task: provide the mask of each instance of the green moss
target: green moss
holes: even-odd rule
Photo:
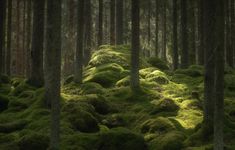
[[[8,95],[11,91],[12,89],[10,84],[0,84],[0,93],[6,95]]]
[[[28,123],[28,121],[26,120],[18,120],[13,122],[7,123],[1,123],[0,126],[0,132],[3,133],[8,133],[23,129]]]
[[[168,133],[167,133],[159,136],[154,139],[150,142],[150,150],[181,150],[183,147],[183,142],[185,138],[185,137],[181,132],[173,131]]]
[[[35,88],[29,85],[24,81],[25,82],[21,82],[12,90],[11,94],[14,96],[18,96],[23,92],[29,90],[35,90]]]
[[[2,83],[6,84],[10,83],[10,78],[6,75],[0,74],[0,83]]]
[[[19,150],[46,150],[49,146],[49,137],[44,134],[40,134],[36,132],[32,132],[34,131],[31,132],[24,136],[20,138],[19,143],[18,141]]]
[[[103,124],[109,128],[120,127],[122,127],[126,125],[126,123],[121,115],[117,114],[113,114],[113,115],[107,117],[106,119],[102,120],[102,124]]]
[[[191,66],[187,69],[179,69],[175,71],[175,74],[182,74],[192,77],[196,77],[203,76],[204,73],[203,68],[202,66],[192,65],[194,66]]]
[[[0,112],[1,112],[7,109],[8,108],[9,98],[7,96],[1,95],[0,96]]]
[[[149,74],[157,70],[157,68],[153,67],[148,67],[150,68],[145,68],[140,70],[139,73],[142,78],[144,78]]]
[[[141,125],[141,132],[144,133],[152,133],[159,134],[166,133],[175,129],[175,128],[172,122],[167,118],[162,117],[158,117],[154,119],[150,119],[145,122]]]
[[[69,75],[71,76],[66,77],[64,81],[64,85],[66,85],[72,83],[74,80],[74,75]]]
[[[78,103],[73,102],[73,103],[70,102],[64,106],[63,110],[65,113],[66,117],[76,131],[77,130],[83,132],[95,132],[99,131],[99,128],[97,119],[93,116],[91,110],[92,112],[94,108],[90,107],[86,104]],[[85,105],[88,108],[84,108]]]
[[[110,131],[100,133],[100,138],[99,145],[98,149],[107,150],[147,150],[147,146],[146,145],[143,137],[142,136],[132,132],[131,131],[124,128],[116,128],[109,130]]]
[[[88,82],[81,85],[81,94],[103,94],[104,93],[104,89],[103,88],[100,84],[93,82]]]
[[[157,68],[161,70],[168,70],[169,68],[170,67],[166,64],[168,63],[162,60],[157,57],[152,57],[148,59],[147,62],[152,65],[152,66]]]
[[[165,73],[162,72],[158,70],[155,70],[155,71],[147,75],[146,74],[146,79],[149,81],[153,81],[158,83],[161,84],[168,84],[169,82],[169,80]]]
[[[227,76],[226,74],[224,78],[225,80],[225,88],[231,91],[235,91],[235,75],[231,74],[227,74]]]
[[[171,99],[169,98],[165,98],[159,101],[152,101],[152,103],[156,105],[156,106],[152,112],[150,113],[153,114],[154,114],[162,112],[177,112],[179,110],[179,106]]]

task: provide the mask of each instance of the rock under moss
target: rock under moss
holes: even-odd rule
[[[82,132],[86,132],[90,133],[99,131],[99,128],[97,119],[93,116],[91,112],[94,108],[88,108],[87,104],[84,104],[82,107],[81,103],[69,103],[71,104],[66,104],[63,109],[63,110],[66,114],[66,118],[67,117],[69,122],[70,122],[74,129]],[[84,108],[84,106],[87,106],[87,108]],[[90,109],[91,111],[89,111]]]
[[[7,109],[8,108],[9,98],[6,96],[0,94],[0,112],[1,112]]]
[[[130,130],[123,128],[116,128],[109,130],[110,131],[100,133],[100,137],[98,150],[147,150],[147,145],[146,145],[143,137],[142,136],[132,132]]]
[[[172,122],[167,118],[161,117],[156,117],[158,118],[150,119],[144,122],[141,126],[141,132],[144,133],[154,133],[159,134],[166,133],[175,129],[175,128]]]
[[[151,113],[152,114],[154,114],[162,112],[177,112],[179,109],[179,107],[172,99],[168,98],[164,98],[164,99],[159,100],[161,101],[153,101],[152,103],[156,105],[154,109]]]
[[[169,132],[165,134],[158,136],[150,142],[150,150],[181,150],[183,147],[183,141],[184,141],[186,137],[180,132],[176,131],[172,131],[170,132]]]
[[[147,75],[146,74],[146,78],[148,81],[152,81],[156,82],[160,84],[168,84],[169,82],[169,80],[166,74],[158,70],[155,70],[155,71]]]
[[[152,66],[157,68],[161,70],[168,70],[169,68],[170,67],[166,64],[168,63],[162,60],[157,57],[152,57],[148,59],[147,62],[152,65]]]
[[[20,138],[19,143],[18,141],[19,150],[46,150],[49,146],[49,137],[44,134],[37,133],[35,132],[31,132]]]

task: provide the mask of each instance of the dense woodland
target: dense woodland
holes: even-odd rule
[[[213,150],[235,150],[235,5],[235,0],[0,0],[0,150]]]

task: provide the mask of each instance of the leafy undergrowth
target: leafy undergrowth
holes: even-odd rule
[[[197,66],[192,66],[187,69],[180,69],[174,72],[169,71],[167,64],[156,58],[152,58],[148,60],[141,59],[140,82],[141,87],[137,92],[132,92],[129,86],[130,82],[130,67],[129,65],[130,55],[128,46],[120,46],[116,47],[106,46],[102,46],[93,55],[91,60],[85,69],[84,76],[84,84],[78,85],[73,82],[73,76],[68,77],[64,82],[61,92],[61,150],[179,150],[183,149],[188,150],[201,150],[212,149],[211,140],[203,140],[200,136],[200,127],[203,115],[202,109],[203,101],[203,76],[204,72],[203,67]],[[50,112],[44,105],[44,89],[37,89],[28,85],[24,79],[14,78],[10,79],[5,76],[1,76],[0,83],[0,150],[46,150],[49,144]],[[225,77],[225,91],[226,95],[225,104],[226,117],[225,124],[225,140],[227,149],[235,149],[235,102],[234,98],[235,94],[235,72],[230,68],[226,68]]]

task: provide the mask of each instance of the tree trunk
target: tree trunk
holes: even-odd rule
[[[178,11],[177,4],[177,0],[173,0],[173,68],[174,70],[178,69],[178,60],[179,62],[178,57],[178,31],[177,33],[178,27],[178,14],[177,9]]]
[[[116,44],[119,45],[123,44],[123,0],[116,0]]]
[[[163,43],[162,52],[162,59],[166,61],[167,60],[166,56],[166,52],[167,40],[166,33],[167,35],[166,31],[167,33],[166,29],[167,31],[167,23],[165,22],[167,22],[166,18],[167,20],[166,15],[167,12],[166,7],[166,1],[163,1],[163,17],[162,15],[163,19],[163,24],[162,22],[163,28],[162,39]]]
[[[140,11],[139,0],[132,0],[132,40],[131,57],[131,87],[133,91],[139,88],[139,61],[140,43],[140,37],[139,39],[140,33]]]
[[[200,44],[199,42],[198,57],[198,64],[200,65],[204,65],[204,49],[205,51],[204,46],[204,30],[203,26],[204,20],[203,22],[204,10],[204,0],[198,0],[199,14],[198,13],[199,19],[198,18],[199,22],[199,27],[198,25],[199,29],[198,27],[199,34],[199,38]]]
[[[232,43],[231,44],[233,53],[233,57],[235,56],[235,1],[233,0],[231,0],[231,39]],[[233,58],[233,64],[233,68],[235,66],[234,62],[235,62],[234,60],[235,58]]]
[[[79,0],[78,7],[78,16],[77,33],[77,47],[76,51],[75,66],[75,74],[74,79],[76,83],[81,84],[82,82],[83,66],[83,35],[84,31],[83,27],[84,21],[84,0]]]
[[[5,20],[6,16],[5,18],[6,14],[6,0],[0,0],[0,74],[3,74],[4,72],[4,68],[5,64],[4,59],[5,56],[4,55],[5,35],[5,22],[6,18]]]
[[[41,1],[35,0],[33,2],[33,31],[32,42],[31,61],[31,68],[30,72],[29,83],[34,86],[39,87],[43,86],[44,82],[43,71],[43,53],[44,35],[44,16],[45,4],[45,0],[39,0]]]
[[[11,45],[12,29],[12,0],[8,0],[8,21],[7,25],[8,23],[7,28],[7,43],[6,58],[6,74],[9,76],[11,76],[11,53],[12,55],[11,50]]]
[[[148,28],[147,26],[148,32],[148,44],[150,47],[151,39],[151,0],[148,0],[148,21],[147,19],[148,23]]]
[[[183,68],[187,68],[189,64],[189,60],[187,59],[189,59],[188,48],[188,31],[187,27],[188,29],[187,20],[187,0],[181,0],[181,24],[182,36],[181,34],[182,38],[182,49],[181,66]]]
[[[206,138],[210,136],[212,134],[213,130],[213,126],[214,106],[214,92],[215,72],[215,35],[216,37],[215,22],[216,18],[215,13],[215,6],[216,4],[214,0],[209,0],[211,1],[204,1],[204,32],[204,38],[205,58],[205,67],[204,92],[204,125],[203,123],[204,137]]]
[[[115,35],[116,37],[115,32],[115,0],[111,0],[110,3],[110,43],[111,45],[115,45]]]
[[[191,31],[192,31],[191,37],[192,36],[191,50],[190,65],[192,65],[196,64],[196,16],[195,18],[196,14],[196,10],[195,3],[193,0],[191,3],[192,7],[191,12],[192,10],[192,24],[191,29],[192,27]]]
[[[231,67],[233,67],[233,53],[231,43],[232,45],[231,36],[232,36],[231,34],[231,30],[230,26],[231,28],[230,24],[231,26],[230,20],[231,16],[230,18],[230,5],[231,5],[229,0],[225,0],[226,14],[226,60],[227,64]]]
[[[31,65],[31,30],[32,26],[31,28],[32,24],[31,25],[32,17],[32,0],[27,0],[27,35],[26,44],[27,42],[26,47],[26,77],[28,78],[30,77]]]
[[[86,44],[84,54],[84,64],[87,65],[90,60],[91,56],[92,40],[92,15],[91,4],[91,0],[86,0],[85,2],[86,6],[85,4],[86,7],[85,12],[86,10],[85,14],[88,16],[84,19],[86,19],[86,28],[85,26],[86,32],[85,32],[86,34]]]
[[[99,15],[98,30],[98,46],[102,45],[103,43],[103,0],[99,0]]]
[[[60,90],[61,68],[61,0],[48,0],[47,3],[47,24],[46,28],[47,34],[47,38],[45,53],[45,64],[44,68],[45,74],[44,73],[45,79],[45,98],[47,106],[51,107],[51,129],[50,136],[51,134],[50,141],[50,149],[57,150],[59,149],[60,129]]]
[[[156,2],[155,6],[156,4],[155,8],[156,7],[155,22],[155,27],[156,25],[155,32],[155,56],[157,57],[159,54],[159,47],[158,40],[159,26],[159,0],[156,0],[155,4]]]
[[[215,103],[214,122],[214,150],[223,150],[224,148],[223,135],[224,109],[224,37],[224,0],[216,0],[216,16],[217,20],[216,25],[216,63],[215,61],[216,65],[215,90]]]

